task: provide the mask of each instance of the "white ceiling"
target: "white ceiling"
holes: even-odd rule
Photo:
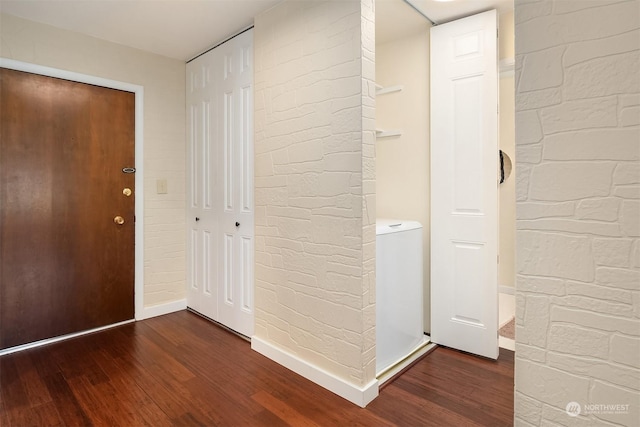
[[[128,46],[182,60],[188,60],[252,24],[255,16],[275,5],[282,0],[55,0],[0,0],[0,12],[13,15]],[[402,0],[376,0],[376,39],[381,42],[402,36],[424,26],[424,19]],[[446,2],[431,0],[410,0],[413,5],[433,21],[440,23],[493,8],[498,8],[500,13],[513,9],[513,0],[457,0]]]
[[[281,0],[55,0],[0,0],[0,12],[51,25],[60,28],[82,33],[102,39],[177,59],[188,60],[241,30],[253,24],[253,18],[260,13],[278,3]]]
[[[467,16],[496,8],[499,14],[512,11],[514,6],[514,0],[444,0],[408,0],[413,6],[425,15],[436,24],[447,22]]]
[[[513,11],[514,0],[459,0],[447,1],[425,0],[376,0],[376,43],[381,44],[389,42],[426,29],[430,25],[425,16],[434,23],[439,24],[492,9],[497,9],[499,14]]]

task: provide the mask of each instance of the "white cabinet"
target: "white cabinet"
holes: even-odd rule
[[[413,221],[378,220],[376,226],[376,371],[378,375],[406,358],[424,342],[423,325],[423,288],[422,227],[420,223]]]

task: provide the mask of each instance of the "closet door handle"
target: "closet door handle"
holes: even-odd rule
[[[195,220],[196,222],[200,220],[200,218],[199,217],[195,217]]]
[[[235,222],[235,226],[238,227],[240,226],[240,223],[239,222]]]

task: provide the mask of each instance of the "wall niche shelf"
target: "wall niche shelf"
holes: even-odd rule
[[[376,94],[377,96],[391,93],[398,92],[403,90],[403,86],[401,85],[396,85],[392,86],[384,87],[378,84],[376,84]]]
[[[376,84],[376,96],[399,92],[403,90],[403,86],[399,85],[389,86],[385,87],[379,84]],[[385,138],[401,136],[403,131],[397,129],[391,130],[376,129],[376,138]]]
[[[376,132],[376,138],[385,138],[390,137],[401,136],[403,131],[399,130],[385,130],[377,129]]]

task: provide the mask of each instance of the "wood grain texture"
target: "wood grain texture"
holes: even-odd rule
[[[0,68],[0,205],[0,349],[132,319],[134,315],[134,195],[127,197],[122,194],[123,187],[134,189],[135,175],[122,173],[122,167],[134,166],[135,126],[135,94],[127,92],[12,70]],[[122,226],[114,224],[113,217],[122,215],[126,221]]]
[[[115,426],[376,426],[510,426],[513,418],[513,353],[501,350],[499,361],[487,360],[442,347],[436,349],[383,389],[379,397],[363,410],[251,350],[247,342],[190,312],[182,311],[36,349],[0,357],[0,423],[4,426],[104,425]]]

